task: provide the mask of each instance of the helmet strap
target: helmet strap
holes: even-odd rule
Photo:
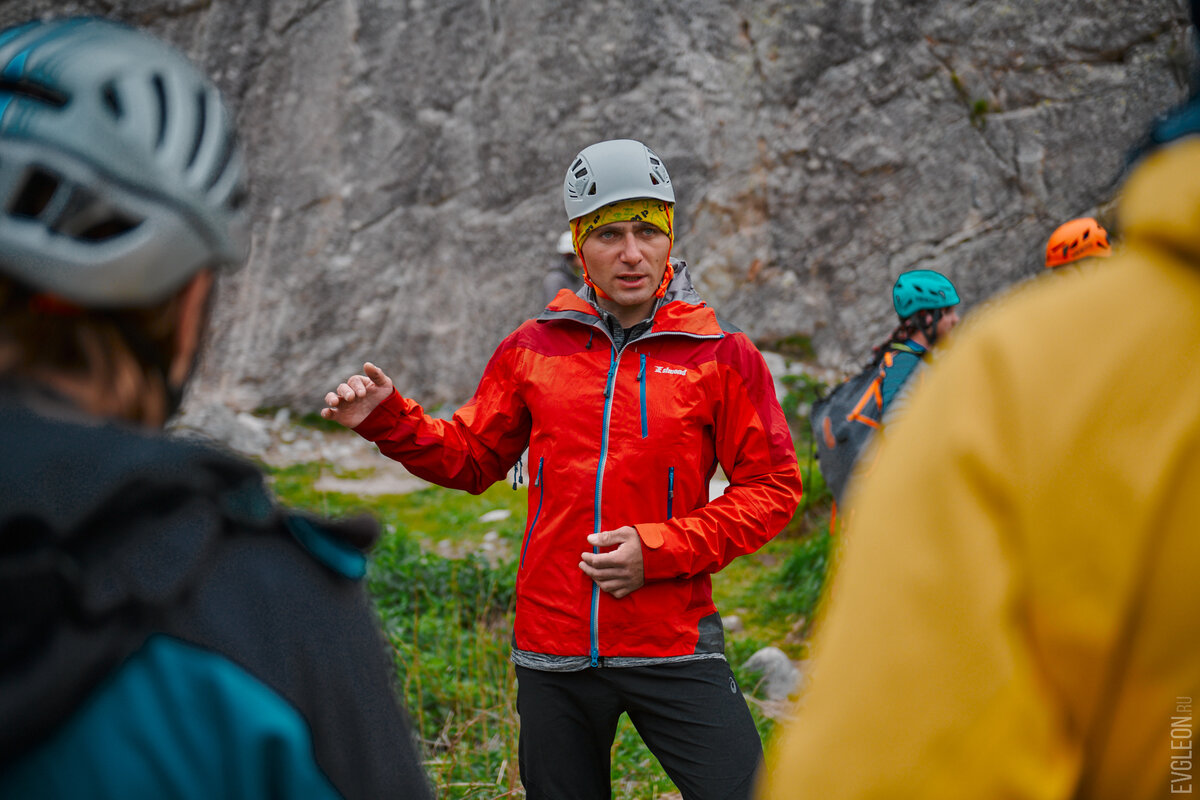
[[[668,248],[665,267],[662,281],[655,292],[654,296],[661,299],[665,294],[670,283],[674,277],[675,272],[670,257],[671,248],[673,247],[673,239]]]
[[[595,284],[590,277],[586,262],[581,251],[579,257],[581,268],[581,276],[585,284],[593,289],[597,296],[602,299],[608,300],[612,299],[606,293]]]

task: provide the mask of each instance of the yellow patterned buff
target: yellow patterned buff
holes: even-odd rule
[[[614,222],[635,221],[646,221],[663,231],[673,240],[673,205],[659,200],[643,198],[619,201],[604,206],[591,213],[572,221],[572,230],[575,249],[576,253],[581,253],[581,245],[588,235],[598,228]]]

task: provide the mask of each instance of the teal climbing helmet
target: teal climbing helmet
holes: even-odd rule
[[[913,270],[900,274],[893,287],[893,304],[896,312],[901,320],[907,319],[919,311],[946,308],[956,305],[960,302],[956,289],[950,280],[940,273],[930,270]]]

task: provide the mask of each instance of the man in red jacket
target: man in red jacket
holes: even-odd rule
[[[743,333],[719,320],[695,293],[683,261],[672,259],[674,192],[665,165],[648,147],[633,140],[613,140],[586,147],[572,162],[564,181],[564,201],[587,286],[583,296],[561,291],[538,318],[522,324],[495,350],[473,398],[448,421],[430,418],[372,363],[327,395],[323,417],[348,425],[424,480],[477,493],[503,477],[527,449],[531,481],[526,531],[520,553],[512,659],[517,668],[521,775],[529,798],[607,798],[611,795],[609,754],[620,715],[626,712],[685,798],[747,798],[761,753],[761,741],[724,656],[723,627],[711,596],[710,576],[738,556],[757,550],[789,521],[799,503],[801,484],[792,441],[762,356]],[[709,501],[709,483],[719,463],[730,483],[722,495]]]

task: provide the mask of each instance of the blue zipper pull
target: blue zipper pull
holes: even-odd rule
[[[512,487],[514,491],[517,489],[519,483],[523,484],[522,469],[522,463],[519,458],[514,467]]]
[[[667,514],[668,518],[672,518],[673,512],[674,482],[674,469],[672,466],[669,470],[668,496],[667,509]]]

